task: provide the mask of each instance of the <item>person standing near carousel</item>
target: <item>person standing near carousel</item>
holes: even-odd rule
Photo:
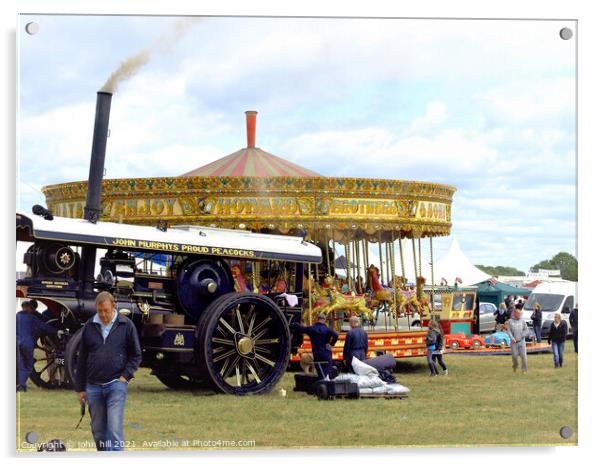
[[[541,306],[539,303],[535,303],[533,313],[531,314],[531,318],[536,339],[537,343],[541,343],[542,323],[542,315]]]
[[[551,342],[554,359],[554,368],[562,367],[563,363],[563,359],[564,347],[568,330],[568,324],[561,317],[560,313],[556,313],[554,316],[554,321],[550,327],[548,338],[548,343]]]
[[[518,369],[518,359],[521,358],[521,368],[524,375],[527,371],[527,363],[526,338],[529,334],[527,325],[525,321],[521,319],[521,311],[514,308],[512,311],[512,317],[507,322],[507,332],[511,339],[511,346],[513,370],[516,373]]]
[[[333,363],[332,358],[332,348],[338,340],[338,333],[326,325],[326,315],[321,313],[317,317],[317,322],[311,326],[303,326],[298,323],[293,323],[292,326],[295,331],[306,334],[310,337],[311,344],[314,363],[319,375],[323,379],[329,376]]]
[[[17,379],[16,392],[25,392],[27,388],[26,384],[33,369],[34,361],[34,352],[36,341],[40,334],[61,336],[62,332],[47,324],[36,310],[37,302],[33,301],[25,301],[21,303],[22,310],[17,313],[16,318],[17,361]]]

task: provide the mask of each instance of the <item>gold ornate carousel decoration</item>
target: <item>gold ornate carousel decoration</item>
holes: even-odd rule
[[[160,221],[172,225],[181,224],[209,226],[285,234],[305,234],[307,239],[321,245],[324,251],[329,251],[337,243],[343,246],[348,288],[360,293],[364,292],[360,277],[367,275],[369,243],[377,244],[382,283],[395,277],[395,255],[403,255],[402,240],[407,237],[413,242],[415,277],[422,275],[420,259],[416,260],[416,244],[420,253],[421,239],[430,239],[432,263],[432,237],[450,235],[452,197],[456,190],[453,186],[426,182],[384,179],[325,177],[255,146],[256,112],[249,110],[246,114],[247,134],[247,147],[206,165],[175,177],[104,179],[102,185],[101,220],[154,226]],[[83,216],[87,190],[87,180],[46,186],[42,189],[49,209],[57,216],[79,218]],[[316,271],[317,277],[336,274],[334,260],[328,252],[322,267]]]

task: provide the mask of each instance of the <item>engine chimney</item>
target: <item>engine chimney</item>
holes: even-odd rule
[[[99,91],[97,95],[96,111],[94,127],[88,185],[85,208],[84,209],[84,218],[95,224],[100,218],[101,210],[101,203],[102,181],[104,170],[104,165],[108,132],[109,118],[111,104],[112,94],[107,92]]]
[[[84,214],[84,218],[93,223],[97,222],[101,215],[101,202],[102,183],[108,131],[109,118],[112,94],[107,92],[99,91],[97,95],[97,101],[92,146],[88,185]],[[95,297],[94,286],[94,275],[96,259],[96,247],[84,246],[81,252],[80,275],[83,279],[83,288],[82,298],[89,299]]]
[[[247,136],[247,148],[255,148],[256,125],[256,121],[257,111],[245,111],[246,116]]]

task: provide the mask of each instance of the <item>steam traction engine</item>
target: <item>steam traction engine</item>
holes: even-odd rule
[[[42,302],[47,308],[46,319],[70,336],[64,341],[44,337],[38,341],[32,378],[38,385],[49,388],[70,386],[77,357],[81,327],[95,312],[95,296],[102,290],[110,291],[116,298],[118,312],[132,319],[138,330],[143,354],[142,366],[152,368],[152,372],[168,387],[191,389],[203,386],[238,395],[262,393],[273,388],[285,371],[292,351],[302,342],[302,338],[291,336],[290,325],[301,318],[304,264],[321,263],[321,249],[297,237],[258,234],[242,231],[193,226],[156,227],[100,222],[100,200],[111,97],[110,93],[98,92],[87,199],[83,219],[55,217],[44,207],[34,206],[32,215],[16,212],[16,240],[31,243],[24,258],[28,271],[25,278],[17,280],[17,296]],[[263,295],[242,289],[231,272],[251,267],[254,275],[265,262],[278,265],[290,279],[293,291],[284,296],[280,293]],[[162,255],[166,263],[162,274],[139,268],[140,256]]]
[[[247,291],[236,291],[230,264],[234,261],[237,265],[275,261],[289,268],[291,278],[297,276],[302,281],[304,263],[321,263],[320,249],[300,238],[191,226],[181,226],[169,229],[100,222],[93,224],[84,219],[54,218],[16,213],[17,240],[32,243],[23,258],[29,269],[26,277],[17,281],[17,295],[42,302],[47,308],[51,324],[66,331],[70,337],[67,343],[44,337],[39,342],[33,379],[37,384],[48,388],[69,385],[77,354],[81,327],[95,312],[95,295],[102,290],[110,291],[116,298],[118,312],[132,319],[138,329],[143,353],[143,366],[152,368],[152,373],[168,386],[174,388],[211,387],[228,393],[245,394],[266,392],[275,385],[287,367],[291,353],[301,341],[291,342],[290,324],[300,321],[302,291],[289,293],[299,305],[290,306],[278,293],[263,295]],[[85,254],[89,250],[106,252],[100,260],[100,271],[88,292],[82,272]],[[161,273],[151,273],[137,267],[141,253],[167,256],[168,263]]]

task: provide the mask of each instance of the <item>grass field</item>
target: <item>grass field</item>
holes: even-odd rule
[[[238,397],[197,392],[177,392],[166,388],[145,369],[140,369],[130,386],[125,418],[125,435],[131,449],[215,448],[224,449],[257,448],[453,446],[480,445],[574,445],[577,441],[577,360],[570,341],[566,344],[565,367],[554,370],[551,353],[529,356],[529,373],[512,373],[510,356],[483,356],[445,355],[450,375],[430,379],[425,358],[404,360],[397,365],[397,381],[411,389],[409,398],[404,400],[373,399],[320,401],[303,393],[293,392],[294,375],[288,372],[277,387],[288,390],[284,399],[277,393],[253,397]],[[41,390],[30,383],[28,392],[17,396],[18,449],[23,452],[30,449],[24,441],[26,432],[35,432],[42,443],[56,437],[64,441],[69,449],[93,449],[88,417],[76,431],[79,409],[74,392]],[[569,426],[575,431],[569,439],[560,438],[559,431],[562,426]]]

